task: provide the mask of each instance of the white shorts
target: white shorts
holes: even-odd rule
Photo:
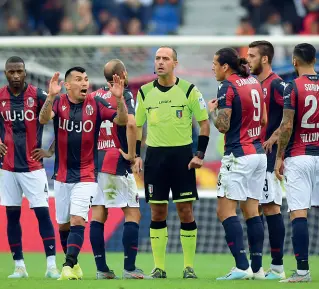
[[[125,176],[114,175],[105,173],[98,173],[98,191],[96,196],[93,200],[92,205],[102,205],[108,208],[139,207],[139,197],[136,182],[133,174],[129,174]]]
[[[6,206],[21,206],[22,203],[23,193],[29,202],[30,208],[43,207],[48,207],[48,184],[45,169],[40,169],[35,171],[27,172],[13,172],[5,170],[1,170],[1,182],[2,182],[0,194],[1,196],[1,205]]]
[[[260,199],[260,204],[268,204],[273,202],[278,205],[282,206],[283,187],[280,183],[275,174],[275,172],[266,172],[266,177],[264,183],[263,191],[261,201]]]
[[[302,156],[289,157],[285,159],[284,164],[284,171],[286,195],[287,199],[288,207],[288,211],[293,211],[297,210],[308,209],[312,206],[319,206],[319,156],[302,155]]]
[[[67,183],[63,183],[58,181],[54,181],[55,200],[56,208],[56,219],[58,224],[65,224],[69,222],[71,215],[81,217],[87,221],[88,219],[88,213],[91,207],[92,201],[95,196],[96,196],[98,184],[93,182]]]
[[[236,158],[231,154],[222,158],[222,163],[218,179],[218,184],[217,197],[225,197],[232,200],[245,201],[249,198],[253,199],[260,200],[262,196],[262,192],[266,173],[267,159],[265,154],[252,154]]]

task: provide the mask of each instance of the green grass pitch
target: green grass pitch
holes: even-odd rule
[[[215,281],[216,277],[222,276],[229,272],[234,263],[232,256],[228,255],[198,254],[196,257],[195,269],[199,279],[195,280],[182,280],[183,255],[179,254],[167,254],[166,260],[167,268],[166,268],[168,280],[95,280],[95,266],[92,254],[81,254],[79,261],[84,273],[84,280],[74,281],[66,281],[46,280],[44,277],[46,263],[43,254],[33,253],[29,253],[25,254],[25,261],[29,275],[29,279],[10,280],[6,277],[13,272],[14,266],[10,254],[1,253],[0,256],[0,289],[58,289],[62,288],[73,289],[107,289],[111,288],[118,289],[158,289],[162,288],[169,289],[201,289],[205,288],[228,289],[251,289],[255,288],[260,289],[292,288],[315,289],[319,288],[319,256],[310,256],[311,275],[313,280],[311,283],[295,284],[280,283],[277,281],[257,281],[253,280],[245,281]],[[114,270],[118,275],[122,275],[123,255],[119,253],[111,253],[107,255],[109,267]],[[152,269],[153,265],[153,260],[151,254],[142,253],[138,255],[137,265],[145,271],[149,273]],[[295,261],[293,256],[285,256],[285,268],[287,276],[291,274],[290,270],[295,269]],[[265,256],[263,261],[264,269],[267,270],[270,260],[269,256]],[[57,260],[60,268],[63,261],[63,255],[59,254]]]

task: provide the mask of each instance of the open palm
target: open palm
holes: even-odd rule
[[[121,80],[119,76],[115,74],[114,76],[113,74],[113,86],[112,84],[108,82],[107,84],[111,93],[117,98],[121,98],[123,96],[124,86],[124,80]]]
[[[59,83],[59,78],[60,74],[59,72],[55,72],[55,73],[51,79],[50,81],[49,88],[49,95],[55,95],[59,94],[62,88],[63,81],[60,81]]]

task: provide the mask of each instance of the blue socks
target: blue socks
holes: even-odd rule
[[[246,220],[248,240],[250,248],[251,264],[252,272],[257,273],[262,266],[262,253],[263,249],[264,233],[264,229],[260,216],[257,216]]]
[[[106,263],[105,243],[104,236],[104,224],[96,221],[91,221],[90,226],[90,240],[95,260],[96,266],[98,271],[104,272],[108,272],[109,268]]]
[[[128,271],[132,271],[136,269],[135,264],[136,257],[138,249],[138,242],[139,226],[137,223],[133,222],[125,222],[124,225],[124,229],[123,234],[122,241],[124,248],[124,269]]]
[[[66,231],[62,231],[60,230],[59,232],[61,245],[65,255],[67,252],[67,241],[70,231],[71,230]]]
[[[275,214],[277,215],[266,216],[268,227],[269,234],[270,248],[272,260],[272,265],[283,265],[283,252],[285,233],[285,228],[283,218],[281,214]]]
[[[70,229],[70,233],[67,242],[67,247],[66,262],[62,265],[65,266],[69,266],[73,268],[73,266],[77,264],[77,258],[80,252],[84,239],[84,233],[85,227],[80,225],[76,225],[78,226],[71,226]]]
[[[224,228],[226,234],[225,238],[227,242],[229,248],[231,252],[235,259],[237,269],[245,270],[248,269],[249,265],[247,258],[246,253],[243,242],[243,230],[239,219],[238,216],[232,216],[223,221],[222,224]]]
[[[21,208],[22,207],[6,207],[7,223],[7,231],[8,241],[13,258],[13,260],[21,260],[23,259],[22,246],[22,234],[20,222]]]
[[[42,238],[46,255],[47,257],[49,256],[56,255],[56,248],[55,237],[54,228],[50,218],[49,212],[49,208],[47,207],[36,207],[38,208],[34,208],[34,211],[38,221],[40,234]]]
[[[308,226],[307,222],[307,218],[301,217],[302,218],[297,218],[292,221],[292,240],[295,257],[297,261],[297,269],[300,270],[309,270],[308,258],[309,238]]]

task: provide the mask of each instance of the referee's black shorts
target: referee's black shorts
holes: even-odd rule
[[[170,190],[172,191],[173,202],[180,202],[193,201],[198,199],[198,195],[196,185],[195,169],[188,170],[188,165],[193,157],[191,145],[185,145],[187,146],[169,147],[148,147],[147,149],[144,170],[144,178],[146,202],[162,204],[160,203],[168,203]]]

